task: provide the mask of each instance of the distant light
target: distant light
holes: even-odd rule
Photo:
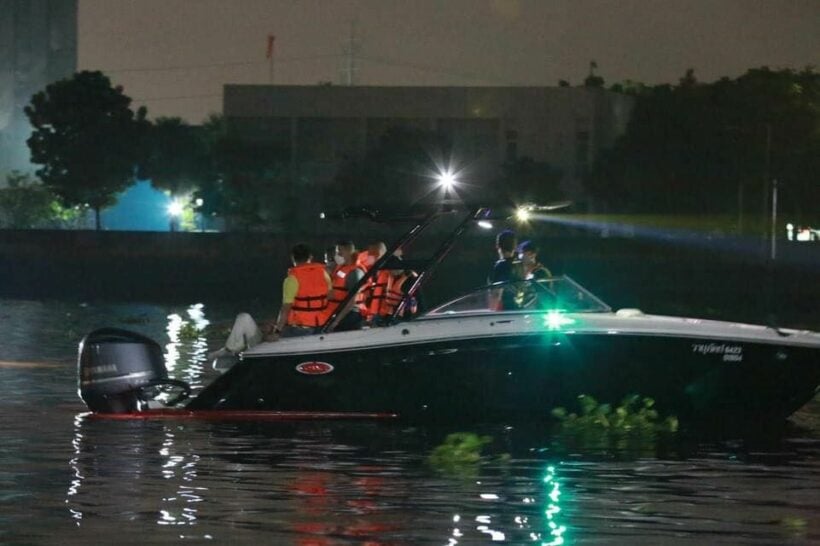
[[[443,189],[448,190],[452,189],[456,184],[457,180],[455,175],[451,170],[447,170],[442,172],[437,175],[437,179],[440,185]]]
[[[320,220],[321,219],[325,219],[326,217],[326,216],[325,212],[321,212],[319,215]]]
[[[792,223],[788,223],[786,226],[787,230],[791,231],[792,230],[794,229],[794,225]]]
[[[485,220],[481,220],[477,222],[478,226],[484,229],[488,229],[488,230],[493,228],[493,224],[490,222]]]
[[[202,198],[197,198],[195,201],[195,205],[198,207],[200,207],[202,206],[204,202]]]
[[[527,222],[531,219],[530,209],[526,207],[518,207],[515,213],[516,219],[520,222]]]
[[[179,201],[174,200],[167,206],[167,211],[170,216],[175,217],[181,216],[184,208],[183,204]]]

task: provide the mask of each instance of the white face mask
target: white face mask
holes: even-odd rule
[[[335,254],[334,257],[334,262],[339,266],[344,265],[345,263],[345,259],[339,254]]]

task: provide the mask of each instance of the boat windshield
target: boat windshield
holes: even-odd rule
[[[567,276],[561,276],[540,280],[518,281],[492,284],[465,295],[429,311],[425,316],[436,316],[460,314],[478,314],[517,311],[559,311],[569,313],[598,313],[611,312],[611,308],[597,297]]]

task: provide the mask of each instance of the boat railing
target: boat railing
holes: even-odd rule
[[[612,308],[567,275],[535,280],[523,280],[494,283],[472,291],[427,312],[424,316],[432,317],[461,314],[477,314],[507,312],[532,312],[536,311],[578,313],[610,313]]]

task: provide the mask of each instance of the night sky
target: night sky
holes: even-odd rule
[[[267,33],[276,35],[275,82],[282,84],[315,84],[321,81],[342,82],[343,51],[355,18],[360,48],[356,83],[364,85],[556,85],[560,78],[577,85],[586,76],[590,60],[595,60],[607,83],[629,79],[651,83],[674,82],[691,66],[699,79],[710,81],[724,75],[736,76],[752,66],[801,67],[820,64],[820,0],[324,0],[79,0],[79,68],[103,70],[126,88],[126,93],[148,106],[150,115],[180,115],[195,122],[220,109],[223,83],[267,83],[269,74],[265,54]]]

